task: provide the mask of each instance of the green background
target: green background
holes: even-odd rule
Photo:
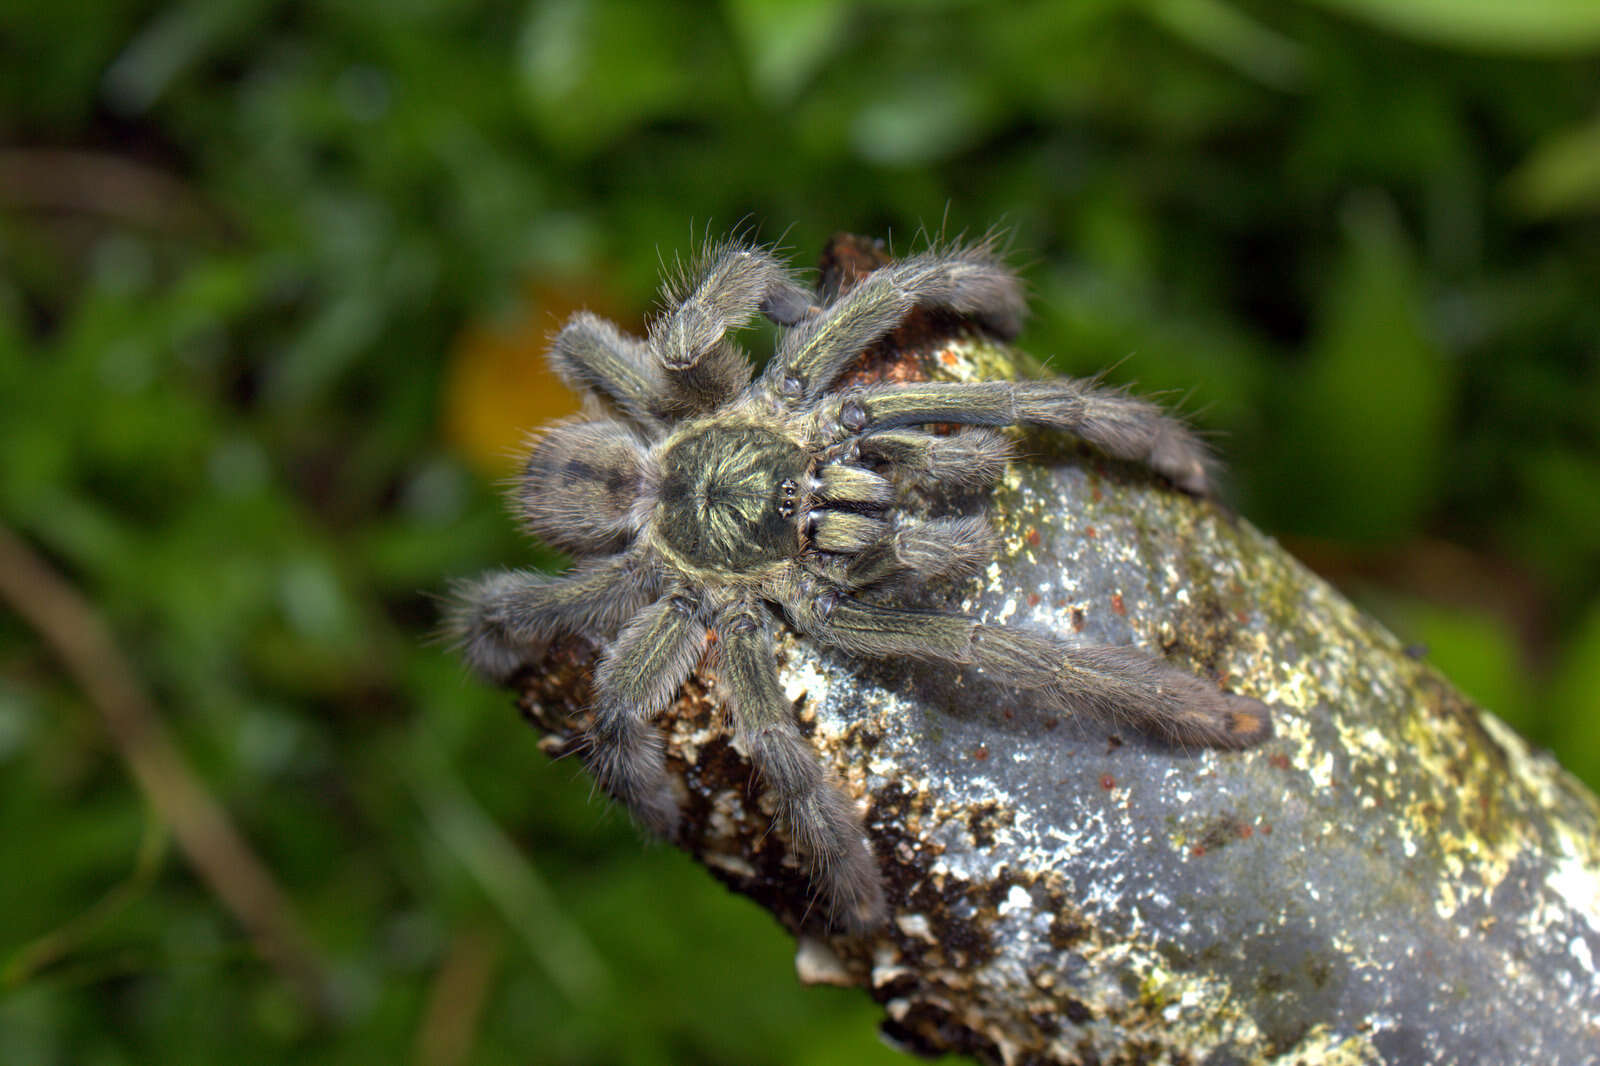
[[[431,635],[448,581],[496,565],[560,562],[520,537],[496,497],[515,429],[566,404],[537,373],[541,339],[579,303],[640,325],[663,258],[746,218],[808,263],[837,228],[914,243],[918,227],[979,233],[1000,222],[1034,295],[1025,345],[1060,368],[1171,391],[1230,459],[1230,500],[1591,784],[1600,776],[1600,6],[1586,0],[1077,0],[1073,3],[593,0],[231,0],[9,0],[0,34],[0,516],[101,614],[188,759],[286,891],[336,995],[333,1015],[318,1018],[265,963],[153,817],[83,689],[33,627],[0,603],[0,1063],[890,1063],[863,995],[796,985],[786,937],[668,848],[646,845],[569,762],[550,764],[501,694],[474,683]]]

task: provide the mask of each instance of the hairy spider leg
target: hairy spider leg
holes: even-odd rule
[[[654,324],[648,342],[628,335],[609,322],[589,312],[575,312],[555,338],[547,358],[566,382],[604,397],[638,425],[649,429],[676,415],[711,410],[732,398],[749,383],[752,371],[747,356],[724,335],[743,326],[759,312],[784,325],[800,321],[815,311],[809,294],[767,250],[734,241],[709,245],[688,269],[666,283],[662,297],[671,310]]]
[[[1064,378],[1044,381],[948,383],[944,382],[862,387],[841,399],[838,417],[841,438],[897,427],[938,423],[985,426],[1030,425],[1067,431],[1115,458],[1141,462],[1192,495],[1203,496],[1209,492],[1211,455],[1188,427],[1148,401],[1082,380]]]
[[[828,901],[832,917],[857,930],[880,924],[888,912],[876,864],[864,841],[862,826],[850,800],[825,772],[815,752],[795,724],[792,705],[779,687],[771,633],[757,604],[740,603],[725,614],[719,624],[718,675],[738,733],[752,761],[776,801],[778,819],[800,852],[811,862],[813,876]]]
[[[1175,743],[1240,750],[1271,736],[1271,715],[1265,704],[1248,697],[1225,693],[1195,676],[1128,647],[1075,646],[1055,636],[1015,627],[990,625],[961,614],[888,608],[827,594],[786,604],[797,627],[813,639],[854,655],[876,658],[901,656],[973,667],[999,682],[1040,692],[1062,712],[1083,712],[1114,721],[1121,719]]]
[[[646,342],[625,333],[608,321],[587,311],[572,314],[552,342],[547,358],[552,368],[573,388],[590,392],[609,401],[623,414],[639,426],[649,429],[659,426],[667,411],[667,387],[662,370],[651,356]]]
[[[662,303],[670,309],[651,328],[650,345],[660,362],[675,400],[688,411],[705,412],[725,404],[749,384],[753,369],[745,352],[726,338],[726,333],[742,328],[760,313],[783,325],[801,321],[812,311],[811,295],[791,277],[786,267],[767,250],[735,239],[708,245],[688,268],[669,277],[662,290]]]
[[[933,306],[979,317],[1002,336],[1012,336],[1019,329],[1024,306],[1020,283],[1012,273],[995,260],[986,243],[974,246],[926,253],[874,270],[818,315],[805,320],[784,335],[767,373],[767,383],[789,402],[803,405],[815,401],[866,348],[896,327],[917,306]]]
[[[501,570],[462,584],[453,589],[454,604],[446,629],[460,647],[471,668],[503,685],[528,662],[534,648],[562,632],[598,637],[610,634],[648,604],[658,595],[658,580],[637,553],[627,553],[587,563],[561,576],[526,570]]]
[[[665,772],[662,738],[650,721],[667,707],[704,654],[707,630],[696,603],[675,594],[656,601],[625,627],[601,658],[595,670],[594,720],[589,733],[585,761],[599,784],[622,803],[650,830],[669,839],[675,832],[680,814]]]
[[[932,519],[905,526],[866,546],[851,558],[844,570],[842,584],[853,589],[869,587],[903,575],[912,575],[924,580],[965,577],[974,574],[993,556],[997,546],[997,537],[991,525],[979,516],[964,516],[954,518]]]
[[[983,489],[998,484],[1012,455],[1012,447],[1006,438],[990,430],[970,428],[948,435],[936,435],[920,430],[887,430],[871,433],[854,440],[854,450],[864,460],[878,464],[905,483],[928,488],[956,487],[966,489]]]

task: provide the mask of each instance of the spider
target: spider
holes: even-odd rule
[[[777,814],[839,926],[860,933],[886,919],[886,897],[856,809],[808,745],[779,684],[772,639],[782,623],[847,657],[915,659],[970,667],[1003,684],[1031,690],[1050,708],[1122,719],[1179,744],[1238,750],[1271,735],[1269,709],[1129,647],[1077,645],[1054,634],[896,603],[896,587],[975,574],[996,550],[996,535],[981,516],[918,518],[906,506],[919,489],[993,487],[1012,455],[999,427],[1026,425],[1066,431],[1113,457],[1141,462],[1187,493],[1207,495],[1209,454],[1187,427],[1148,401],[1077,379],[838,386],[840,377],[861,354],[920,306],[962,314],[1005,339],[1019,331],[1024,305],[1020,284],[987,242],[938,247],[878,269],[821,307],[769,249],[736,238],[711,245],[663,285],[664,310],[643,341],[584,311],[571,316],[548,355],[559,374],[597,399],[605,415],[555,425],[533,440],[513,498],[529,530],[579,560],[565,575],[510,570],[491,573],[461,588],[450,625],[473,669],[507,683],[543,643],[562,632],[590,636],[605,646],[594,672],[594,715],[583,749],[593,777],[649,830],[673,838],[680,816],[665,770],[662,737],[652,725],[709,649],[736,734],[775,801]],[[776,351],[760,375],[728,336],[761,314],[780,326]]]

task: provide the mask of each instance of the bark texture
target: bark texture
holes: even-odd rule
[[[1028,433],[1003,485],[981,500],[929,499],[933,511],[987,504],[1004,546],[983,577],[923,600],[1096,643],[1137,644],[1273,705],[1277,736],[1250,752],[1181,751],[1101,723],[1062,720],[1021,694],[954,669],[851,661],[786,634],[779,641],[782,681],[821,756],[867,810],[866,827],[885,875],[894,918],[878,935],[856,939],[827,931],[803,867],[770,824],[772,808],[723,725],[713,674],[702,668],[661,723],[686,814],[687,846],[723,883],[755,899],[796,935],[801,979],[861,986],[885,1007],[885,1032],[914,1051],[961,1051],[997,1063],[1592,1063],[1600,1060],[1600,803],[1547,757],[1536,752],[1247,522],[1061,439]],[[1029,375],[1035,364],[956,319],[918,314],[855,369],[862,379],[973,379]],[[591,647],[568,640],[520,678],[523,708],[555,755],[574,745],[586,721]],[[824,288],[842,285],[878,260],[872,246],[840,238],[824,257]]]

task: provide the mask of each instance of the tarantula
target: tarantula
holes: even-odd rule
[[[1024,305],[1019,283],[988,244],[937,248],[879,269],[822,307],[767,249],[734,239],[711,247],[662,289],[667,309],[642,341],[589,313],[575,313],[556,337],[548,357],[562,377],[601,400],[609,415],[556,425],[534,439],[515,497],[530,531],[580,559],[568,574],[498,571],[462,588],[451,624],[472,667],[504,683],[554,634],[585,634],[605,644],[594,674],[595,702],[585,759],[598,782],[654,833],[673,837],[680,815],[664,770],[663,741],[651,723],[713,645],[718,688],[744,747],[776,801],[778,815],[837,919],[860,931],[887,915],[883,890],[856,811],[803,737],[778,682],[773,631],[781,623],[850,657],[921,659],[975,668],[998,682],[1035,691],[1053,707],[1124,719],[1175,742],[1233,749],[1254,745],[1272,730],[1269,709],[1127,647],[1079,646],[1052,634],[888,602],[877,590],[895,583],[971,575],[997,547],[989,523],[975,515],[917,520],[901,506],[909,489],[935,486],[992,487],[1010,459],[1008,441],[991,427],[1030,425],[1067,431],[1111,456],[1142,462],[1187,493],[1208,493],[1207,452],[1186,427],[1147,401],[1076,379],[836,386],[850,364],[919,306],[964,314],[1003,338],[1018,331]],[[782,327],[775,353],[760,376],[728,335],[760,313]]]

